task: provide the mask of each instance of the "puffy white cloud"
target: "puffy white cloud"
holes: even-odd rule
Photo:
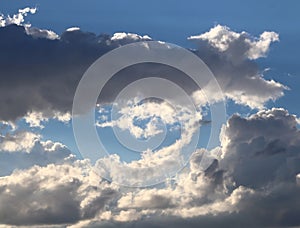
[[[141,154],[141,158],[127,163],[121,161],[120,157],[114,154],[103,159],[97,160],[97,169],[103,176],[108,177],[114,181],[121,184],[133,186],[151,185],[160,182],[162,177],[173,175],[186,163],[198,144],[193,145],[193,136],[198,130],[202,116],[200,111],[194,112],[188,108],[180,106],[176,107],[172,107],[169,103],[163,102],[159,103],[150,101],[141,104],[133,102],[119,110],[120,117],[115,120],[111,120],[100,123],[96,123],[98,127],[117,127],[124,131],[127,130],[134,136],[135,142],[140,138],[150,139],[165,130],[157,124],[158,119],[163,124],[169,127],[164,131],[168,131],[161,137],[166,138],[170,132],[172,127],[180,125],[179,138],[165,146],[158,147],[159,144],[151,148],[151,143],[149,143],[147,148],[140,150]],[[144,128],[137,124],[135,124],[135,120],[141,121],[148,120]],[[186,148],[192,143],[191,149]],[[128,136],[125,140],[129,141]]]
[[[16,14],[12,16],[8,15],[6,18],[2,13],[0,16],[0,27],[4,27],[12,24],[20,26],[24,26],[25,30],[28,35],[30,35],[35,38],[46,38],[52,40],[59,39],[59,36],[54,32],[50,30],[35,28],[36,27],[31,27],[31,24],[26,23],[24,25],[25,17],[29,14],[27,13],[34,14],[37,12],[37,8],[33,8],[25,7],[27,8],[19,9],[18,14]]]
[[[61,143],[48,140],[43,142],[41,135],[33,132],[17,130],[14,130],[0,136],[0,176],[9,175],[16,169],[26,169],[34,165],[44,166],[51,163],[55,163],[57,164],[61,163],[74,161],[75,157],[67,147]]]
[[[137,102],[133,101],[129,101],[125,107],[120,107],[120,111],[119,109],[118,112],[121,116],[115,120],[109,121],[99,121],[95,124],[100,128],[107,127],[117,127],[124,131],[127,130],[136,138],[147,138],[152,137],[162,132],[162,130],[158,129],[159,121],[166,125],[173,125],[176,123],[180,123],[191,118],[191,111],[183,109],[185,107],[177,107],[175,108],[166,102],[159,103],[157,102],[145,102],[141,104]],[[135,121],[143,121],[147,121],[145,128],[141,128],[141,124],[136,124]],[[199,115],[197,117],[199,121],[202,118],[201,113],[196,113]],[[184,110],[180,113],[177,113],[179,110]],[[189,115],[188,117],[183,115]]]
[[[278,226],[283,227],[300,225],[300,221],[297,216],[300,199],[298,182],[300,169],[299,162],[300,155],[299,138],[299,131],[296,127],[296,117],[283,109],[262,110],[251,116],[244,118],[236,115],[230,118],[223,130],[222,141],[222,147],[210,152],[201,150],[194,153],[190,161],[189,167],[176,176],[175,181],[163,187],[139,189],[126,191],[117,200],[117,213],[110,212],[106,214],[107,222],[97,217],[85,223],[85,227],[92,226],[110,226],[115,227],[136,225],[154,228],[157,224],[153,221],[164,217],[159,224],[163,226],[181,227],[183,223],[192,227],[202,225],[206,227],[218,227],[225,224],[239,228],[241,224],[246,227]],[[201,161],[203,153],[210,153],[216,158],[209,167],[204,170]],[[124,211],[132,216],[130,218],[118,220],[120,211]],[[275,140],[283,140],[281,144]]]
[[[18,10],[18,14],[16,14],[12,16],[8,15],[6,18],[2,13],[0,16],[0,26],[3,27],[11,24],[22,25],[23,25],[24,19],[24,17],[26,17],[28,13],[33,14],[35,14],[37,10],[37,8],[33,8],[25,7],[27,8],[20,9]]]
[[[0,141],[0,150],[5,151],[11,152],[22,151],[28,152],[32,149],[36,142],[37,141],[41,138],[41,136],[32,132],[22,131],[21,131],[14,134],[9,133],[4,136],[1,136]]]
[[[205,33],[195,36],[188,37],[189,40],[194,40],[199,44],[199,48],[195,52],[210,68],[214,74],[220,86],[227,98],[231,99],[239,104],[246,105],[252,108],[263,108],[265,103],[271,100],[275,100],[283,95],[287,87],[273,80],[267,80],[263,78],[263,72],[260,72],[258,67],[254,60],[266,56],[270,48],[271,43],[279,40],[279,35],[274,32],[263,32],[259,38],[253,37],[249,34],[245,32],[238,33],[231,30],[225,26],[217,25]],[[207,97],[213,97],[212,94],[208,94]],[[209,89],[209,84],[207,89],[213,91],[213,88]],[[219,98],[213,98],[217,100]]]
[[[299,206],[300,140],[296,117],[281,109],[263,110],[246,118],[236,115],[230,118],[221,135],[222,146],[211,151],[201,149],[195,151],[188,166],[165,184],[150,188],[140,188],[130,189],[103,180],[97,174],[101,169],[105,173],[109,172],[113,181],[132,184],[141,177],[147,180],[148,174],[155,171],[157,165],[163,166],[162,173],[166,173],[181,162],[180,153],[183,147],[189,143],[193,134],[197,129],[200,116],[183,115],[174,117],[174,113],[162,105],[150,104],[125,111],[123,121],[107,123],[107,125],[121,127],[132,121],[132,114],[141,118],[153,117],[153,113],[159,114],[164,121],[171,124],[179,120],[183,121],[187,130],[177,142],[156,152],[150,151],[143,152],[141,161],[124,163],[115,155],[99,161],[96,170],[92,169],[87,161],[76,161],[67,147],[58,142],[44,141],[37,134],[26,132],[18,132],[1,136],[0,146],[4,151],[0,152],[0,208],[0,222],[7,225],[73,225],[78,227],[137,226],[149,227],[158,226],[214,227],[227,226],[233,227],[290,226],[299,226]],[[68,121],[75,88],[87,67],[100,56],[110,50],[126,43],[152,39],[150,37],[127,33],[118,33],[112,36],[106,35],[97,35],[76,29],[69,29],[59,37],[47,30],[35,29],[24,23],[24,16],[29,13],[36,13],[34,9],[26,8],[13,17],[0,15],[0,34],[3,40],[0,46],[0,52],[11,52],[11,56],[1,56],[0,79],[0,105],[6,107],[1,114],[0,118],[8,121],[25,116],[25,121],[33,127],[39,127],[50,118],[55,118],[61,121]],[[195,51],[211,68],[227,97],[238,103],[255,108],[262,108],[267,101],[276,99],[282,95],[286,87],[277,82],[264,79],[254,60],[267,55],[271,43],[278,40],[278,35],[273,32],[264,32],[257,39],[244,32],[237,33],[224,26],[217,26],[208,32],[191,38],[200,42],[200,48]],[[129,82],[137,77],[132,75],[146,69],[155,76],[158,72],[168,75],[175,80],[182,81],[174,70],[158,68],[146,64],[131,71],[123,71],[123,75]],[[157,134],[156,124],[150,122],[145,131],[127,125],[135,137],[149,137]],[[205,105],[206,101],[199,90],[184,80],[182,84],[199,105]],[[112,83],[107,96],[125,84],[119,83]],[[212,162],[203,164],[203,154],[209,154]],[[210,88],[211,94],[205,94],[214,101],[221,99],[212,96],[214,88]],[[28,65],[22,65],[25,58]],[[36,60],[40,61],[40,65],[36,66]],[[29,51],[32,58],[27,59]],[[50,116],[48,110],[54,110]],[[21,69],[14,69],[15,64]],[[19,47],[30,47],[24,50]]]
[[[149,40],[153,40],[147,35],[141,36],[137,34],[131,33],[120,32],[118,33],[114,33],[112,37],[111,38],[112,41],[125,40],[132,40],[136,41]]]
[[[32,112],[28,112],[26,116],[23,117],[26,123],[28,123],[30,127],[33,127],[44,128],[44,127],[43,123],[49,121],[50,118],[57,120],[64,123],[68,123],[71,119],[71,115],[69,112],[63,113],[58,112],[60,111],[46,111],[42,112],[34,111],[30,111]]]
[[[218,227],[222,224],[231,224],[234,228],[242,225],[246,227],[277,226],[295,226],[300,224],[298,217],[300,199],[298,181],[300,172],[299,161],[299,131],[296,127],[296,117],[290,114],[285,109],[272,109],[261,111],[248,117],[232,116],[223,130],[221,147],[212,151],[198,150],[193,154],[189,165],[166,184],[150,188],[134,188],[118,187],[113,183],[104,182],[90,166],[87,161],[78,161],[57,165],[52,164],[45,167],[36,166],[27,170],[15,171],[12,175],[0,178],[0,214],[1,222],[7,224],[25,224],[29,225],[48,224],[69,224],[73,227],[114,227],[139,226],[152,227],[157,225],[156,220],[162,226],[179,227],[183,225],[194,227],[201,225],[208,227]],[[204,153],[209,153],[215,160],[207,167],[202,167],[201,162]],[[45,142],[43,147],[50,151],[54,150],[55,146],[49,142]],[[26,194],[26,199],[22,198]]]
[[[41,29],[34,27],[29,26],[25,26],[25,30],[28,35],[30,35],[35,38],[44,38],[48,39],[53,40],[59,39],[59,35],[58,35],[53,31],[45,29]]]
[[[300,142],[300,133],[297,127],[296,117],[289,114],[286,110],[274,108],[270,110],[264,110],[247,118],[243,118],[237,115],[231,117],[223,131],[222,141],[223,147],[223,158],[220,162],[220,166],[227,171],[228,175],[232,176],[237,184],[257,188],[264,185],[276,182],[289,181],[294,181],[296,176],[300,170]]]
[[[99,182],[93,171],[86,173],[85,171],[88,167],[88,163],[84,162],[77,162],[72,165],[49,165],[45,167],[41,167],[35,166],[25,171],[15,171],[12,175],[0,178],[0,221],[5,224],[20,225],[37,225],[73,223],[81,219],[86,219],[95,216],[96,213],[104,209],[117,194],[116,190],[117,188],[104,182]]]
[[[271,43],[279,40],[279,35],[274,32],[268,32],[266,31],[261,34],[259,38],[251,37],[248,33],[244,32],[239,33],[232,31],[227,26],[216,25],[215,27],[211,28],[209,32],[194,36],[191,36],[187,39],[194,40],[199,40],[206,41],[213,47],[218,49],[219,51],[224,52],[228,51],[231,54],[236,54],[241,57],[252,59],[256,59],[261,57],[265,57],[269,49]],[[236,52],[239,44],[242,52]]]

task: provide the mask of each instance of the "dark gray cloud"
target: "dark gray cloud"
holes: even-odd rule
[[[0,59],[1,63],[0,70],[0,75],[1,94],[0,103],[2,107],[0,115],[3,120],[12,120],[25,115],[29,111],[34,110],[38,111],[51,110],[58,110],[62,112],[70,111],[74,93],[77,85],[80,79],[87,68],[97,57],[111,49],[105,43],[105,38],[91,33],[85,33],[80,31],[66,32],[62,35],[60,40],[51,40],[43,38],[35,38],[26,34],[23,26],[11,25],[0,29],[0,35],[2,39],[0,46]],[[104,39],[104,42],[97,42]]]
[[[113,35],[102,34],[98,35],[88,32],[84,32],[79,29],[69,29],[59,36],[55,37],[53,32],[37,28],[18,22],[11,22],[0,28],[1,41],[0,46],[0,104],[3,108],[0,112],[0,120],[14,120],[25,115],[31,111],[41,111],[50,116],[54,110],[62,113],[70,112],[74,94],[79,81],[87,69],[96,59],[114,48],[133,42],[150,40],[150,37],[127,33],[117,33]],[[274,100],[283,95],[284,86],[278,83],[264,79],[254,59],[265,56],[269,49],[270,43],[278,39],[278,34],[265,32],[255,43],[253,37],[247,36],[243,33],[237,33],[230,31],[227,27],[216,26],[207,34],[215,34],[211,31],[216,29],[220,33],[225,33],[225,37],[206,35],[205,39],[201,36],[192,39],[197,39],[201,46],[193,52],[201,57],[214,73],[225,95],[236,102],[254,108],[260,108],[269,100]],[[122,88],[134,80],[145,77],[156,76],[169,79],[178,84],[190,94],[199,89],[188,77],[178,70],[159,64],[149,64],[134,65],[121,71],[112,78],[102,92],[101,97],[104,102],[111,101]],[[222,39],[226,40],[225,48],[217,48]],[[213,87],[211,93],[208,97],[213,96]],[[229,38],[234,34],[237,38]]]
[[[200,149],[194,153],[189,165],[175,179],[163,186],[140,189],[129,189],[117,187],[115,183],[108,183],[95,174],[87,161],[65,160],[71,154],[68,149],[61,145],[54,146],[53,141],[46,144],[33,135],[6,135],[0,137],[0,163],[2,175],[7,175],[0,178],[0,223],[8,225],[57,225],[79,227],[211,227],[274,227],[299,226],[300,200],[296,176],[300,171],[300,134],[298,130],[296,117],[281,109],[263,110],[247,118],[235,115],[230,118],[221,135],[222,146],[211,151]],[[14,120],[25,115],[31,111],[39,111],[51,116],[56,111],[63,113],[70,111],[76,86],[86,69],[100,56],[115,48],[128,43],[149,40],[149,37],[125,33],[119,33],[112,36],[104,34],[98,35],[73,28],[58,36],[53,32],[22,24],[27,13],[36,11],[28,9],[20,11],[16,19],[0,17],[1,26],[0,31],[0,92],[0,120]],[[204,60],[214,73],[226,96],[238,103],[261,109],[266,101],[275,99],[283,95],[284,85],[264,79],[255,60],[266,55],[271,43],[278,40],[277,33],[265,32],[256,39],[245,33],[237,33],[224,26],[217,26],[207,33],[191,37],[200,46],[193,52]],[[135,65],[121,71],[111,79],[102,94],[102,102],[112,101],[119,90],[131,82],[142,77],[147,71],[147,76],[160,76],[176,82],[191,94],[198,89],[183,73],[166,66],[150,64]],[[209,153],[214,159],[212,163],[204,169],[200,165],[203,153]]]

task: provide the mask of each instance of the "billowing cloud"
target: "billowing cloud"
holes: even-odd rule
[[[268,31],[262,33],[259,38],[251,37],[248,33],[244,32],[239,33],[232,31],[226,26],[217,25],[209,31],[200,35],[191,36],[187,39],[194,40],[199,40],[208,42],[212,47],[217,49],[222,52],[227,52],[233,55],[233,57],[247,58],[253,60],[261,57],[265,57],[269,49],[271,43],[279,40],[279,35],[274,32],[266,32]]]
[[[42,167],[35,166],[27,170],[16,171],[9,176],[0,178],[0,205],[7,205],[0,208],[1,222],[8,224],[68,224],[72,227],[105,227],[132,226],[136,225],[155,228],[157,220],[162,227],[168,226],[179,227],[183,224],[197,227],[202,224],[208,227],[218,227],[225,224],[235,227],[242,225],[246,227],[277,226],[294,226],[300,224],[298,217],[300,199],[299,194],[298,177],[300,172],[299,159],[299,131],[296,127],[296,117],[283,109],[263,110],[249,117],[232,116],[223,130],[221,147],[210,151],[202,149],[196,151],[193,155],[188,166],[174,178],[159,187],[128,189],[102,180],[92,169],[87,161],[79,161]],[[204,170],[200,163],[204,153],[209,153],[215,160]],[[25,199],[21,198],[27,192],[36,192]]]
[[[18,13],[12,16],[8,15],[7,17],[2,14],[0,16],[0,26],[3,27],[7,26],[11,24],[19,25],[23,25],[24,19],[24,17],[26,17],[28,13],[33,14],[35,14],[37,10],[37,8],[33,8],[25,7],[27,8],[20,9],[19,8]]]
[[[17,134],[11,134],[9,133],[3,136],[1,136],[0,141],[0,150],[5,151],[11,152],[20,151],[29,152],[33,147],[36,141],[40,139],[40,135],[31,132],[23,131],[19,132],[15,133]]]
[[[25,7],[27,8],[19,9],[18,14],[16,14],[12,16],[8,15],[9,16],[5,16],[2,14],[0,14],[0,27],[4,27],[6,26],[13,25],[24,26],[25,30],[25,32],[35,38],[46,38],[52,40],[58,39],[59,37],[56,33],[50,30],[36,28],[31,26],[31,24],[27,23],[24,24],[25,18],[28,14],[28,13],[33,14],[37,13],[37,8],[33,8]]]
[[[297,126],[299,119],[286,110],[277,108],[260,111],[248,117],[233,115],[224,126],[220,138],[221,146],[210,150],[196,148],[187,166],[183,170],[160,185],[147,188],[132,188],[120,187],[116,183],[126,181],[132,186],[138,174],[147,178],[156,168],[158,163],[166,173],[169,168],[181,162],[180,155],[181,149],[192,140],[192,135],[198,128],[202,116],[183,112],[176,116],[165,103],[146,103],[142,107],[135,106],[123,110],[123,117],[113,122],[105,117],[98,123],[98,127],[112,126],[127,130],[136,138],[147,138],[160,134],[156,121],[158,117],[171,125],[182,121],[186,130],[180,139],[173,144],[155,151],[144,151],[141,160],[124,164],[116,154],[99,160],[94,168],[87,160],[77,160],[63,143],[44,140],[40,134],[18,129],[11,121],[21,118],[32,127],[43,128],[43,123],[52,118],[68,123],[75,89],[83,73],[97,58],[111,50],[127,43],[151,40],[149,36],[130,33],[117,33],[111,36],[106,34],[98,35],[83,31],[76,27],[69,28],[59,36],[53,32],[33,27],[23,21],[28,13],[35,13],[37,9],[25,8],[13,16],[0,15],[0,53],[7,53],[0,56],[0,104],[3,108],[0,112],[1,125],[8,127],[0,137],[0,223],[6,225],[28,225],[32,226],[53,225],[76,227],[183,227],[226,227],[299,226],[300,140],[300,134]],[[271,43],[279,40],[277,33],[264,31],[257,39],[244,32],[238,33],[219,25],[204,34],[189,37],[200,45],[194,52],[210,67],[226,96],[237,103],[260,109],[270,100],[274,100],[283,95],[285,86],[272,80],[265,79],[254,60],[267,56]],[[186,90],[199,105],[206,105],[200,90],[179,71],[170,67],[148,63],[127,68],[119,72],[120,82],[112,77],[103,93],[101,102],[111,102],[118,91],[131,82],[140,78],[141,73],[146,71],[148,76],[160,75],[177,83]],[[145,129],[135,126],[133,117],[150,120]],[[207,83],[210,93],[205,95],[213,102],[222,99],[213,95],[214,88]],[[96,172],[110,173],[111,182],[102,179]],[[208,164],[203,163],[203,157],[208,157]]]
[[[46,111],[43,112],[39,112],[33,111],[26,114],[28,115],[24,116],[24,118],[25,122],[29,124],[30,127],[33,127],[44,128],[43,122],[47,122],[49,119],[50,118],[56,119],[56,120],[64,123],[68,123],[71,119],[71,115],[69,112],[63,113],[63,114],[57,111],[50,111],[50,109],[47,113]]]
[[[90,218],[104,209],[117,194],[116,188],[104,182],[100,183],[97,175],[91,171],[87,173],[84,171],[88,165],[84,162],[78,162],[71,165],[49,165],[43,168],[35,166],[25,171],[16,171],[10,176],[0,178],[0,221],[5,224],[20,225],[51,225],[68,223],[72,223],[85,218]]]
[[[300,133],[297,127],[296,117],[289,114],[285,109],[274,109],[261,111],[253,115],[246,119],[236,115],[231,117],[223,131],[223,158],[220,164],[227,172],[231,176],[233,176],[236,182],[241,185],[258,188],[268,184],[272,184],[287,181],[294,181],[300,170]]]
[[[45,166],[52,163],[56,164],[60,164],[69,161],[74,161],[76,158],[72,153],[66,146],[61,143],[48,140],[46,141],[41,140],[41,136],[37,134],[30,132],[23,132],[25,131],[7,135],[4,138],[2,135],[0,146],[0,176],[10,175],[15,169],[26,169],[34,165]]]
[[[141,153],[141,158],[127,163],[122,163],[120,157],[115,154],[103,159],[99,159],[96,166],[102,176],[108,177],[113,181],[124,185],[135,186],[151,185],[160,182],[161,178],[165,179],[165,176],[172,176],[185,165],[197,146],[197,138],[193,136],[199,131],[200,122],[202,119],[201,111],[195,112],[186,107],[179,106],[173,107],[169,104],[165,102],[156,102],[150,101],[141,103],[132,101],[126,106],[121,108],[118,113],[120,116],[116,119],[97,123],[97,127],[118,127],[123,133],[127,130],[133,137],[132,143],[127,142],[131,140],[130,136],[124,137],[129,147],[134,143],[138,144],[140,139],[150,140],[154,136],[167,138],[170,133],[174,129],[178,128],[179,138],[165,145],[159,142],[150,143],[149,140],[144,149],[141,145],[137,151]],[[137,124],[136,121],[145,122],[144,129],[141,124]]]
[[[217,25],[207,32],[199,35],[189,37],[188,39],[193,40],[200,46],[195,52],[210,68],[214,74],[221,88],[226,96],[239,104],[246,105],[252,108],[262,108],[267,101],[273,100],[273,101],[282,96],[284,91],[287,87],[273,80],[268,80],[264,79],[263,74],[254,60],[266,56],[270,48],[271,43],[279,40],[279,35],[274,32],[263,32],[259,38],[253,37],[249,34],[245,32],[238,33],[231,30],[225,26]],[[213,97],[213,93],[206,96]]]
[[[99,35],[81,30],[76,27],[68,29],[59,36],[50,31],[32,27],[23,21],[27,13],[35,13],[36,9],[26,8],[13,17],[1,15],[1,21],[0,36],[2,37],[0,45],[0,53],[10,53],[0,56],[0,105],[7,107],[1,110],[0,115],[1,120],[14,120],[33,112],[58,112],[62,114],[70,112],[75,91],[80,79],[89,66],[99,57],[111,50],[125,44],[134,42],[152,40],[149,36],[130,33],[116,33],[112,35],[103,34]],[[247,105],[253,108],[262,108],[267,101],[274,100],[283,95],[283,91],[286,87],[279,83],[272,80],[265,80],[254,60],[267,54],[271,43],[278,40],[278,34],[271,32],[264,32],[257,40],[245,32],[237,33],[224,26],[217,26],[208,32],[198,36],[192,36],[191,39],[197,40],[201,45],[195,52],[209,66],[227,97],[240,104]],[[111,102],[121,89],[133,81],[145,77],[142,75],[163,77],[176,83],[190,94],[192,94],[199,89],[192,80],[178,70],[164,65],[149,63],[133,65],[120,71],[107,83],[101,94],[102,102]],[[213,92],[205,96],[215,100],[222,99],[213,97],[214,88],[210,88],[208,83],[207,87]],[[194,97],[198,98],[197,92]]]

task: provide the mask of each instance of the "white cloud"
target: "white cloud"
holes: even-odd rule
[[[33,8],[25,7],[27,8],[19,9],[18,14],[16,14],[12,16],[8,15],[6,18],[2,13],[0,16],[0,26],[3,27],[4,27],[11,24],[22,25],[23,25],[24,19],[27,15],[28,13],[33,14],[35,14],[37,10],[37,8]],[[29,26],[31,25],[26,24]]]
[[[161,128],[157,128],[157,120],[160,119],[163,124],[172,126],[177,123],[180,124],[180,138],[166,146],[157,149],[153,148],[146,149],[141,151],[141,158],[127,163],[121,161],[119,156],[115,154],[97,161],[97,169],[103,176],[111,178],[115,182],[127,185],[139,186],[144,185],[151,185],[158,182],[167,175],[174,175],[186,162],[196,147],[189,149],[185,148],[194,142],[193,137],[198,130],[202,116],[199,111],[195,113],[187,108],[182,106],[174,108],[165,102],[160,103],[154,102],[147,102],[140,104],[132,102],[127,106],[121,107],[119,112],[121,115],[118,119],[96,124],[99,127],[117,127],[124,131],[127,130],[137,139],[143,137],[147,139],[152,137],[162,132]],[[151,118],[144,129],[138,125],[133,124],[135,120],[143,120]]]
[[[111,39],[112,41],[125,40],[132,40],[136,41],[147,40],[153,40],[147,35],[141,36],[137,34],[131,33],[120,32],[118,33],[114,33],[114,34]]]
[[[45,165],[53,163],[55,164],[59,164],[67,162],[71,162],[75,160],[75,155],[63,144],[59,142],[54,142],[50,140],[43,141],[41,135],[33,132],[16,130],[14,131],[10,131],[7,133],[0,136],[0,176],[10,175],[15,169],[26,169],[34,165],[47,166]]]
[[[80,30],[80,28],[78,27],[71,27],[65,30],[68,32],[71,32]]]
[[[16,171],[9,176],[0,178],[0,221],[7,224],[24,224],[31,225],[67,223],[74,225],[70,227],[105,227],[109,225],[113,227],[131,226],[133,224],[154,226],[157,219],[164,218],[160,225],[165,226],[172,224],[173,228],[183,223],[216,227],[220,224],[232,224],[232,220],[251,227],[264,226],[283,226],[300,224],[295,216],[299,211],[299,190],[297,186],[300,170],[299,162],[300,134],[296,127],[296,117],[289,114],[285,109],[272,109],[261,111],[248,117],[232,116],[224,128],[222,138],[222,147],[211,151],[199,150],[194,153],[188,167],[164,185],[150,188],[126,188],[104,181],[96,174],[87,161],[79,161],[58,165],[49,165],[45,167],[35,166],[27,170]],[[200,165],[204,153],[210,153],[214,160],[207,168]],[[43,146],[50,151],[54,150],[55,144],[46,141]],[[117,173],[119,167],[114,166]],[[4,211],[8,216],[3,217]],[[26,197],[22,198],[25,193]]]
[[[217,25],[205,33],[195,36],[188,37],[189,40],[194,40],[199,44],[199,48],[195,52],[210,68],[214,74],[225,96],[239,104],[248,106],[254,108],[263,109],[266,102],[271,100],[274,101],[284,95],[284,90],[289,89],[280,83],[273,80],[268,80],[264,79],[263,74],[265,72],[260,72],[258,67],[254,60],[266,56],[270,48],[271,43],[279,40],[279,35],[274,32],[263,32],[258,39],[245,32],[234,32],[225,26]],[[212,90],[212,94],[207,94],[208,98],[214,97],[213,94],[214,88],[208,88],[208,91]]]
[[[163,124],[167,124],[171,125],[181,121],[180,118],[176,116],[176,110],[167,103],[165,102],[161,103],[153,102],[148,102],[141,104],[136,103],[133,101],[128,103],[128,106],[123,107],[117,112],[121,115],[120,118],[111,121],[97,122],[96,126],[103,128],[104,127],[117,127],[124,131],[127,130],[136,138],[147,138],[152,137],[160,133],[162,133],[162,129],[158,129],[158,123],[160,120]],[[146,124],[145,128],[143,128],[137,124],[135,124],[136,119],[138,121],[144,121],[148,120]]]
[[[30,35],[35,38],[44,38],[52,40],[55,40],[60,38],[54,31],[45,29],[41,29],[29,26],[25,26],[25,30],[28,35]]]
[[[29,124],[30,127],[35,127],[44,128],[44,127],[41,123],[45,121],[48,121],[48,118],[44,116],[45,115],[41,112],[31,112],[27,114],[24,118],[25,122]]]
[[[297,127],[296,117],[289,114],[285,109],[272,108],[274,109],[261,111],[247,118],[243,118],[237,115],[230,118],[227,125],[224,129],[221,137],[223,150],[222,159],[219,164],[223,169],[227,170],[227,174],[232,176],[237,184],[257,188],[271,183],[288,181],[293,182],[297,174],[300,170],[300,156],[299,152],[300,146],[300,133]]]
[[[10,176],[0,178],[0,221],[5,224],[22,225],[34,225],[72,223],[81,219],[93,217],[98,212],[104,209],[116,195],[116,188],[104,182],[100,183],[96,180],[92,171],[85,173],[86,168],[88,168],[88,163],[83,162],[77,162],[72,165],[49,165],[46,167],[41,167],[35,166],[26,171],[16,171]],[[24,198],[22,194],[27,194]]]
[[[245,53],[245,57],[251,59],[256,59],[261,57],[265,57],[269,49],[271,43],[279,40],[279,35],[274,32],[268,32],[266,31],[261,34],[259,38],[252,37],[248,33],[244,32],[239,33],[232,31],[227,26],[216,25],[215,27],[211,28],[209,32],[204,33],[200,35],[192,36],[188,37],[188,39],[193,40],[199,40],[206,41],[213,47],[218,49],[219,51],[224,52],[234,48],[236,44],[243,44]],[[239,54],[241,53],[236,53]]]
[[[23,151],[28,152],[32,149],[35,144],[41,137],[40,135],[30,132],[25,131],[21,131],[14,134],[8,134],[0,138],[0,150],[5,151],[12,152],[19,151]]]
[[[33,8],[25,7],[27,8],[19,9],[18,14],[14,14],[13,16],[8,15],[6,18],[2,13],[0,16],[0,27],[4,27],[13,24],[20,26],[24,26],[25,30],[28,35],[30,35],[35,38],[46,38],[52,40],[59,39],[59,36],[54,32],[50,30],[36,28],[31,26],[32,25],[28,23],[24,23],[25,19],[25,17],[29,14],[27,13],[34,14],[37,12],[37,8]]]
[[[62,113],[58,111],[46,111],[42,112],[36,111],[30,111],[32,112],[28,112],[26,116],[23,117],[26,123],[28,123],[30,127],[37,127],[42,129],[44,127],[43,123],[47,122],[50,119],[54,119],[61,122],[66,123],[68,123],[71,119],[71,115],[69,112],[63,113]]]
[[[251,227],[272,226],[299,226],[299,190],[300,156],[300,136],[297,126],[298,119],[283,109],[263,110],[246,118],[236,115],[230,118],[221,135],[222,146],[211,151],[202,149],[195,151],[188,166],[165,184],[156,187],[129,189],[103,180],[96,174],[87,161],[74,161],[70,151],[61,143],[49,141],[42,141],[39,135],[29,132],[15,132],[14,134],[2,135],[0,145],[3,150],[0,154],[1,177],[0,182],[0,222],[9,225],[29,225],[33,226],[63,224],[74,224],[79,227],[104,226],[166,226],[207,227],[224,225],[240,227],[246,225]],[[73,29],[62,36],[60,44],[73,47],[66,53],[52,54],[57,41],[51,41],[45,50],[42,38],[56,38],[55,34],[47,30],[34,29],[24,23],[24,16],[29,13],[35,13],[35,9],[25,8],[13,17],[0,16],[0,26],[15,24],[25,26],[25,30],[11,30],[19,36],[26,31],[39,40],[26,37],[34,47],[32,57],[34,66],[37,57],[44,65],[51,63],[43,75],[48,73],[48,77],[40,79],[31,70],[21,72],[22,79],[6,70],[2,71],[1,91],[12,100],[11,104],[5,103],[6,120],[26,115],[25,121],[34,127],[39,127],[50,118],[55,118],[61,121],[70,121],[67,105],[71,103],[73,96],[71,87],[75,88],[77,77],[70,84],[70,78],[74,79],[74,72],[80,72],[78,76],[100,55],[120,45],[130,42],[152,39],[147,36],[140,36],[136,34],[118,33],[113,36],[98,36]],[[238,103],[255,108],[262,108],[267,101],[274,100],[283,95],[285,87],[278,82],[264,79],[254,60],[267,55],[271,42],[278,41],[278,34],[271,32],[265,32],[256,39],[244,32],[237,33],[224,26],[217,26],[208,32],[190,39],[197,39],[202,45],[196,52],[211,68],[227,97]],[[131,128],[132,135],[139,137],[149,137],[158,135],[155,122],[146,127],[146,133],[130,125],[134,116],[141,118],[153,117],[154,112],[167,123],[172,124],[179,120],[184,122],[186,130],[181,139],[172,145],[156,151],[144,151],[141,161],[123,164],[115,154],[97,163],[104,172],[109,172],[113,181],[132,184],[140,177],[147,179],[159,164],[165,173],[180,162],[180,154],[182,147],[190,142],[192,134],[198,127],[197,122],[202,118],[184,112],[177,116],[163,104],[159,105],[150,104],[124,111],[123,122],[110,122],[106,125]],[[53,74],[53,69],[58,69],[55,61],[48,61],[51,55],[56,60],[68,59],[75,50],[79,57],[65,68],[76,66],[85,61],[82,68]],[[207,102],[200,91],[194,91],[193,97],[200,106]],[[214,162],[203,167],[202,160],[204,153],[209,153]],[[22,57],[29,55],[18,50],[15,55],[21,59],[13,58],[15,64],[22,62]],[[50,54],[44,59],[38,54],[42,51]],[[22,84],[21,89],[15,87],[15,80]],[[61,110],[48,115],[49,107],[53,110]],[[9,65],[12,59],[8,59],[2,66]],[[207,96],[217,100],[212,93]],[[85,50],[84,54],[80,54],[81,49]],[[31,99],[23,102],[24,97]],[[40,73],[40,68],[33,69]],[[8,84],[14,85],[13,90]],[[20,100],[22,105],[16,105]]]

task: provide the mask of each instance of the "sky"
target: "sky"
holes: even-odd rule
[[[64,1],[2,0],[0,6],[0,227],[36,226],[55,227],[248,227],[300,227],[299,211],[300,207],[300,108],[298,101],[300,86],[300,69],[298,61],[300,31],[296,24],[300,19],[298,1],[173,1],[169,0],[161,1]]]

